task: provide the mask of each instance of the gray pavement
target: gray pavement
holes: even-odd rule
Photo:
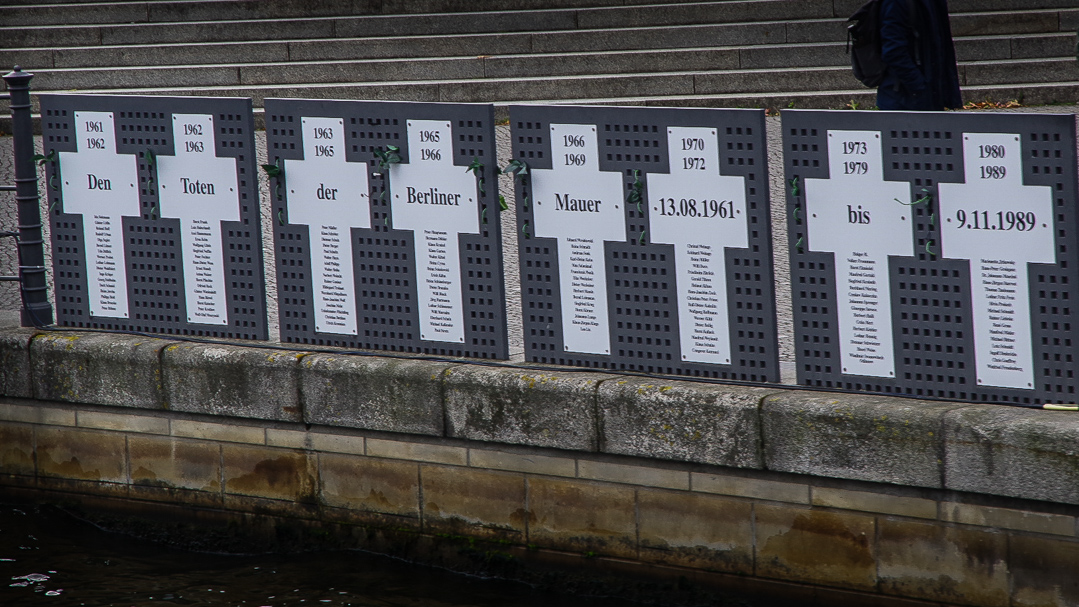
[[[778,311],[779,349],[785,380],[793,381],[794,343],[787,244],[780,121],[780,117],[767,117],[767,128],[773,244]],[[501,214],[505,268],[506,292],[511,360],[523,360],[523,344],[516,224],[512,208]],[[260,192],[270,340],[279,340],[275,259],[272,236],[274,223],[271,212],[268,180],[260,170]],[[0,283],[0,324],[19,322],[16,314],[11,313],[19,308],[19,295],[14,283]],[[13,240],[0,240],[0,274],[13,274],[18,270]],[[14,229],[16,224],[13,194],[0,192],[0,229]],[[10,182],[12,174],[11,137],[0,137],[0,182]],[[505,166],[511,157],[509,125],[496,126],[496,138],[499,166]],[[1067,105],[1028,107],[994,111],[1038,113],[1079,113],[1079,105]],[[499,191],[509,201],[513,201],[513,185],[510,177],[502,176],[499,181]],[[266,162],[265,132],[256,132],[256,146],[259,164]]]

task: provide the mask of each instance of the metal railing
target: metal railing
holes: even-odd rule
[[[0,231],[0,238],[13,238],[17,243],[19,264],[17,276],[0,276],[0,281],[18,282],[20,286],[22,326],[45,326],[53,323],[53,310],[48,298],[42,223],[39,205],[38,180],[34,157],[33,127],[29,84],[34,75],[24,71],[16,65],[13,71],[3,76],[9,93],[0,95],[0,99],[9,99],[12,122],[14,185],[0,184],[0,191],[14,192],[17,212],[17,231]]]

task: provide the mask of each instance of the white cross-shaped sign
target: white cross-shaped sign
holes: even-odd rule
[[[884,181],[883,176],[881,134],[873,131],[836,131],[828,131],[829,179],[805,178],[808,250],[834,253],[841,360],[842,373],[889,378],[895,377],[895,367],[890,292],[889,256],[913,256],[910,208],[896,201],[910,200],[909,183]]]
[[[75,111],[76,152],[59,152],[63,180],[62,195],[64,212],[83,215],[85,249],[89,297],[89,313],[95,317],[129,318],[125,251],[122,223],[122,216],[140,217],[136,156],[117,153],[114,121],[112,112]]]
[[[620,173],[600,171],[596,127],[592,125],[568,124],[550,124],[552,169],[532,169],[535,236],[557,239],[558,269],[562,316],[563,343],[566,351],[596,354],[610,354],[610,341],[604,251],[605,241],[626,241],[626,234],[622,179]]]
[[[173,114],[173,129],[174,155],[158,157],[159,198],[162,218],[180,219],[186,309],[188,322],[199,324],[228,325],[228,305],[225,288],[223,249],[221,222],[240,220],[237,164],[234,158],[219,158],[216,154],[213,116],[206,114]]]
[[[725,255],[726,247],[748,248],[748,238],[744,178],[739,176],[720,176],[719,171],[719,143],[716,129],[712,127],[668,127],[669,174],[649,174],[648,181],[648,202],[653,243],[669,243],[675,246],[681,356],[684,361],[717,364],[730,364],[730,342]]]
[[[450,122],[438,120],[409,120],[406,127],[409,162],[397,164],[390,169],[391,205],[394,229],[413,230],[416,250],[417,288],[422,340],[464,343],[465,337],[459,234],[479,234],[478,191],[476,177],[454,163],[452,126]]]
[[[316,328],[316,332],[358,335],[357,313],[351,228],[371,228],[368,172],[365,163],[347,163],[345,156],[344,123],[341,118],[305,117],[301,119],[304,160],[288,160],[286,174],[288,219],[290,223],[309,225]]]
[[[941,253],[944,258],[970,260],[971,289],[977,381],[980,385],[1026,389],[1034,388],[1028,272],[1028,263],[1056,263],[1053,214],[1053,196],[1050,186],[1027,186],[1023,184],[1022,149],[1020,136],[1016,134],[966,133],[964,139],[965,184],[943,183],[938,185],[941,217]]]

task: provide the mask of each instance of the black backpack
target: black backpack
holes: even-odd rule
[[[886,68],[881,56],[880,15],[881,0],[869,0],[848,19],[847,51],[850,55],[854,76],[867,87],[877,87],[883,80]],[[908,14],[913,15],[915,10],[913,0],[907,0]]]

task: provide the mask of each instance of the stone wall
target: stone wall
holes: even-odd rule
[[[837,596],[898,597],[961,605],[1079,605],[1079,457],[1079,418],[1072,413],[795,390],[792,386],[745,387],[573,371],[200,343],[134,336],[8,329],[0,331],[0,483],[10,490],[33,490],[282,517],[433,536],[458,536],[499,543],[526,552],[568,555],[591,562],[644,563],[671,573],[772,580]]]

